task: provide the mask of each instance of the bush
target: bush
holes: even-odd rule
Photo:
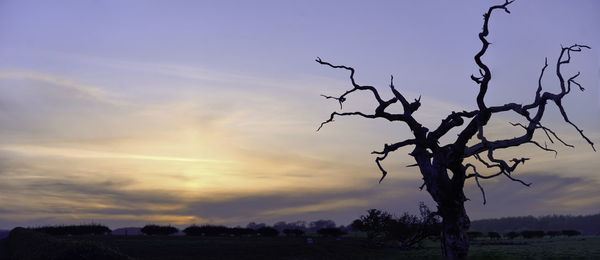
[[[300,236],[304,235],[305,232],[303,230],[297,229],[284,229],[283,232],[286,236]]]
[[[308,230],[310,232],[315,232],[320,229],[327,228],[335,228],[336,226],[335,222],[332,220],[326,220],[320,219],[322,220],[313,221],[309,223]]]
[[[542,238],[545,234],[545,232],[540,230],[525,230],[521,232],[521,236],[524,236],[522,237],[528,239],[531,238]]]
[[[513,239],[521,235],[517,232],[511,231],[513,232],[509,232],[504,235],[506,237],[510,239]]]
[[[280,232],[271,227],[262,227],[255,231],[262,236],[267,237],[274,237],[278,235],[279,233]]]
[[[552,238],[556,236],[560,236],[562,233],[559,231],[547,231],[546,234],[547,235],[551,237]]]
[[[183,232],[188,236],[221,236],[230,234],[229,228],[222,226],[207,225],[199,226],[193,225],[184,229]]]
[[[301,221],[289,222],[287,223],[283,221],[280,221],[275,223],[272,227],[276,229],[281,232],[286,229],[293,230],[295,229],[304,231],[305,233],[308,229],[305,221]],[[312,222],[315,224],[319,224]],[[325,227],[320,227],[323,228]]]
[[[419,219],[415,216],[407,214],[409,213],[404,213],[403,216],[397,219],[393,219],[389,221],[388,233],[387,235],[389,239],[395,240],[399,240],[401,241],[406,239],[416,233],[419,227]]]
[[[235,236],[249,236],[256,235],[256,231],[250,228],[246,228],[237,227],[233,228],[229,228],[227,231],[228,234]]]
[[[367,237],[372,240],[380,240],[386,238],[391,225],[393,220],[392,215],[384,211],[376,209],[367,209],[367,215],[363,215],[352,223],[352,229],[362,231],[367,233]]]
[[[156,225],[150,224],[152,225],[147,225],[142,228],[141,232],[147,235],[170,235],[178,232],[179,231],[177,228],[170,226],[162,226]]]
[[[8,252],[1,252],[7,254],[8,259],[50,259],[73,260],[85,259],[92,260],[126,260],[131,258],[123,254],[112,248],[107,247],[103,244],[98,243],[94,243],[90,241],[71,241],[56,238],[44,233],[36,232],[31,229],[27,229],[18,227],[12,230],[6,240],[8,247]]]
[[[46,226],[34,228],[28,228],[31,230],[37,232],[45,233],[51,235],[102,235],[112,232],[108,227],[98,224],[87,224],[85,225],[76,225]]]
[[[327,237],[339,237],[346,234],[347,233],[343,231],[339,228],[322,228],[318,230],[317,229],[317,233],[322,236]]]
[[[581,232],[580,232],[576,230],[564,230],[563,229],[562,234],[570,237],[573,236],[577,236],[581,235]]]
[[[491,239],[500,239],[501,237],[501,235],[497,232],[488,232],[488,237]]]
[[[263,223],[259,223],[251,222],[247,224],[246,228],[250,228],[251,229],[256,230],[263,227],[266,227],[267,225]]]
[[[467,231],[467,235],[471,241],[472,240],[473,240],[480,237],[483,237],[484,234],[482,232],[476,231],[469,231],[468,233]]]
[[[420,212],[420,217],[405,213],[399,218],[395,218],[389,213],[375,209],[371,209],[367,211],[368,214],[362,216],[351,224],[352,229],[361,231],[367,233],[367,237],[372,241],[378,243],[387,241],[396,244],[398,247],[406,249],[411,248],[417,245],[424,239],[433,235],[438,236],[441,231],[441,226],[439,220],[436,216],[422,201],[419,206]]]

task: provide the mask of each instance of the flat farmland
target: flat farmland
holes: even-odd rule
[[[247,237],[241,238],[231,237],[219,238],[195,237],[159,237],[137,236],[118,237],[104,236],[70,238],[71,239],[86,240],[104,244],[136,259],[290,259],[440,259],[441,255],[439,241],[428,240],[423,243],[422,248],[407,251],[394,248],[372,246],[365,240],[361,238],[346,237],[339,240],[328,238],[312,237],[313,244],[306,243],[307,238],[281,237],[270,238],[258,237]],[[555,258],[600,259],[600,237],[560,237],[556,238],[534,239],[494,240],[473,240],[470,252],[470,259],[544,259]]]
[[[344,237],[340,239],[316,237],[312,237],[312,243],[307,243],[307,237],[197,237],[175,236],[87,236],[51,237],[52,243],[59,243],[63,249],[62,254],[70,247],[83,246],[97,248],[110,251],[115,254],[128,256],[128,259],[152,260],[165,259],[185,260],[190,259],[441,259],[439,241],[431,240],[424,241],[419,249],[407,250],[370,244],[366,239],[358,237]],[[469,259],[600,259],[600,236],[581,236],[535,239],[493,240],[483,239],[472,241]],[[10,259],[9,255],[15,255],[15,250],[22,250],[16,255],[27,256],[16,259],[42,259],[54,256],[48,251],[55,246],[44,246],[44,242],[19,245],[20,241],[9,243],[5,238],[2,242],[2,259]],[[49,240],[48,236],[42,234],[45,241]],[[82,251],[70,249],[74,252]]]

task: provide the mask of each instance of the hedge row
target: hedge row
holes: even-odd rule
[[[524,230],[520,232],[509,232],[503,235],[507,238],[512,239],[519,237],[522,237],[526,239],[535,238],[541,238],[547,236],[553,237],[562,235],[571,237],[572,236],[576,236],[581,235],[581,232],[574,230],[550,231],[546,232],[542,230]],[[485,235],[481,232],[475,231],[466,232],[471,240],[477,238],[482,237]],[[488,235],[489,238],[501,238],[500,234],[496,232],[489,232]]]
[[[231,228],[223,226],[203,225],[201,226],[193,225],[182,230],[186,235],[191,236],[253,236],[258,235],[268,237],[273,237],[278,235],[279,231],[271,227],[262,227],[257,229],[245,228],[235,227],[237,228]]]
[[[90,260],[130,260],[131,258],[115,249],[99,243],[95,243],[91,241],[72,241],[56,238],[47,234],[32,231],[32,229],[17,227],[12,230],[6,240],[8,252],[4,253],[11,259],[50,259],[73,260],[87,259]]]
[[[102,225],[96,224],[88,224],[84,225],[66,225],[52,226],[34,227],[29,229],[33,231],[44,233],[51,235],[101,235],[110,233],[112,231],[107,227]]]

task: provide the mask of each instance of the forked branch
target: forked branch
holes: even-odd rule
[[[325,98],[336,100],[342,109],[344,104],[352,93],[363,91],[368,92],[377,103],[374,111],[333,112],[328,119],[321,123],[317,131],[340,116],[358,116],[371,119],[381,118],[390,121],[401,121],[410,128],[414,137],[390,145],[386,144],[383,150],[372,152],[377,155],[375,161],[382,174],[380,182],[388,175],[381,163],[391,153],[402,147],[411,145],[416,148],[409,154],[414,157],[417,163],[409,166],[419,166],[428,187],[432,180],[442,176],[429,168],[436,167],[444,167],[454,172],[462,171],[457,180],[451,183],[458,188],[462,188],[461,178],[474,178],[485,199],[485,192],[478,181],[503,175],[526,186],[531,184],[515,178],[512,174],[519,164],[524,164],[528,158],[514,158],[508,161],[496,158],[493,154],[495,150],[519,146],[525,144],[532,144],[545,151],[557,153],[557,151],[532,139],[536,130],[543,131],[551,144],[555,140],[568,147],[574,147],[558,136],[556,132],[540,123],[550,100],[556,105],[564,121],[576,129],[582,138],[595,150],[594,143],[585,135],[581,129],[570,120],[562,104],[562,99],[575,87],[583,91],[583,86],[576,80],[581,76],[579,72],[569,77],[563,76],[563,66],[570,63],[572,54],[591,48],[585,45],[575,44],[568,47],[561,47],[560,55],[556,63],[556,72],[560,85],[559,93],[544,92],[542,80],[548,67],[548,60],[546,59],[539,75],[538,82],[533,101],[528,104],[509,103],[497,106],[488,106],[484,99],[492,77],[491,70],[482,60],[490,44],[488,41],[490,17],[495,10],[501,10],[510,14],[508,7],[514,0],[505,0],[503,4],[492,6],[484,15],[483,27],[478,37],[482,44],[474,59],[478,67],[478,76],[471,75],[471,79],[479,86],[476,101],[478,109],[470,111],[452,112],[442,120],[438,127],[432,131],[422,126],[412,115],[421,107],[420,97],[411,102],[394,86],[394,76],[390,77],[389,87],[393,96],[389,99],[383,98],[378,89],[372,86],[358,84],[355,79],[355,68],[347,66],[332,64],[319,58],[315,61],[330,68],[348,70],[352,88],[338,96],[320,95]],[[523,129],[524,133],[520,136],[506,139],[488,140],[484,134],[484,129],[494,114],[510,111],[521,116],[525,123],[510,123]],[[498,170],[488,175],[479,173],[473,164],[463,164],[463,160],[472,156],[488,168]],[[453,143],[441,147],[439,140],[453,129],[464,125],[468,121]],[[398,102],[402,107],[402,113],[392,113],[387,110]],[[466,144],[474,138],[479,141],[469,146]],[[488,155],[485,161],[481,156],[482,152]],[[474,173],[466,174],[466,169],[472,169]]]

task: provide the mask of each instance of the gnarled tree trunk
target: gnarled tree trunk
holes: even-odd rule
[[[465,179],[465,172],[461,157],[456,157],[452,155],[461,154],[453,151],[452,146],[443,147],[432,154],[425,149],[418,146],[411,153],[415,158],[422,174],[425,182],[426,189],[438,206],[437,214],[442,217],[441,244],[442,253],[446,259],[466,259],[469,248],[469,243],[467,232],[470,226],[470,221],[466,213],[464,206],[466,198],[463,192],[463,188]],[[452,171],[452,177],[448,174]]]
[[[439,205],[438,212],[443,218],[442,225],[441,242],[442,252],[446,259],[466,259],[469,248],[469,240],[467,234],[470,225],[470,221],[465,211],[463,201],[455,201],[453,206],[448,205],[440,206]]]

